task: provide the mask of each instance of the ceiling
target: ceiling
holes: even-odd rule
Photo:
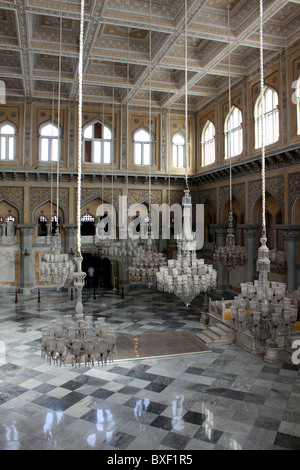
[[[132,106],[149,107],[149,92],[151,88],[151,103],[153,107],[183,109],[185,105],[185,46],[187,42],[188,72],[188,105],[190,110],[199,111],[215,97],[228,89],[229,70],[232,85],[258,69],[260,53],[259,16],[259,0],[231,0],[228,24],[228,0],[187,0],[187,18],[185,22],[185,0],[85,0],[83,79],[83,98],[86,103],[109,103],[126,104],[127,100]],[[7,98],[53,99],[58,93],[59,73],[61,69],[60,94],[62,100],[76,101],[78,96],[78,70],[80,15],[80,0],[1,0],[0,5],[0,79],[5,82]],[[264,61],[270,60],[282,50],[300,39],[300,0],[264,0]]]

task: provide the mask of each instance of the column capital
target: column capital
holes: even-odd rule
[[[17,228],[21,230],[22,231],[30,233],[35,229],[36,225],[32,224],[17,224]]]
[[[243,224],[239,225],[243,230],[245,238],[246,237],[251,237],[255,235],[255,236],[257,235],[257,231],[259,226],[256,224],[252,224],[242,225]]]

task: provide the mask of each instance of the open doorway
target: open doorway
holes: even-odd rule
[[[83,253],[83,257],[82,268],[83,272],[87,273],[85,281],[85,287],[89,288],[93,288],[102,287],[111,288],[111,262],[107,258],[103,259],[94,256],[90,253]],[[88,275],[92,273],[92,276]]]

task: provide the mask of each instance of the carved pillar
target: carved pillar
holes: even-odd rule
[[[295,227],[291,226],[285,229],[283,233],[284,237],[284,248],[286,260],[286,278],[287,290],[291,293],[299,287],[297,284],[296,267],[297,262],[298,258],[298,245],[300,228],[299,226]]]
[[[222,294],[223,292],[227,290],[227,268],[221,264],[218,263],[217,268],[217,284],[216,293]],[[227,225],[219,225],[215,227],[216,245],[216,249],[225,246],[226,242],[227,230]]]
[[[254,273],[256,272],[256,261],[258,252],[257,249],[257,235],[258,225],[250,224],[244,226],[243,230],[244,234],[244,242],[247,255],[247,261],[245,267],[245,282],[249,282],[253,281],[254,277]]]
[[[35,287],[34,276],[34,264],[32,252],[32,240],[33,230],[35,229],[35,225],[20,224],[17,226],[20,230],[21,251],[20,266],[20,287],[23,293],[29,295],[31,294],[31,290]]]

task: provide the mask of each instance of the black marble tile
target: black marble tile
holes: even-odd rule
[[[111,446],[117,448],[115,449],[125,450],[128,446],[135,438],[136,437],[119,431],[118,433],[113,434],[112,438],[106,440],[105,442]]]
[[[164,390],[167,386],[159,383],[152,382],[146,386],[145,389],[146,390],[147,390],[159,393]]]
[[[32,403],[42,406],[46,408],[58,411],[64,411],[75,404],[81,401],[86,396],[82,394],[77,392],[70,392],[69,394],[61,398],[52,397],[48,395],[43,395],[34,400]]]
[[[199,425],[199,426],[203,424],[206,419],[206,415],[202,413],[191,411],[190,410],[186,412],[183,417],[183,421],[193,424]]]
[[[92,396],[99,399],[104,400],[108,398],[109,397],[115,393],[113,392],[108,390],[102,389],[101,388],[91,393],[91,397]]]
[[[274,445],[282,447],[287,449],[294,450],[300,450],[300,437],[280,432],[278,432],[274,442]]]
[[[127,385],[124,386],[124,387],[118,390],[118,393],[120,393],[128,395],[134,395],[140,391],[142,389],[133,386]]]
[[[213,429],[210,427],[200,427],[193,437],[195,438],[193,439],[198,439],[203,441],[208,442],[215,444],[218,442],[223,433],[222,431]]]
[[[188,443],[190,439],[186,436],[173,432],[169,432],[163,439],[160,443],[160,445],[161,445],[173,448],[177,450],[183,450]]]
[[[156,417],[150,424],[150,426],[156,427],[161,429],[169,431],[172,430],[177,421],[175,421],[171,418],[163,416],[159,415],[161,416]]]

